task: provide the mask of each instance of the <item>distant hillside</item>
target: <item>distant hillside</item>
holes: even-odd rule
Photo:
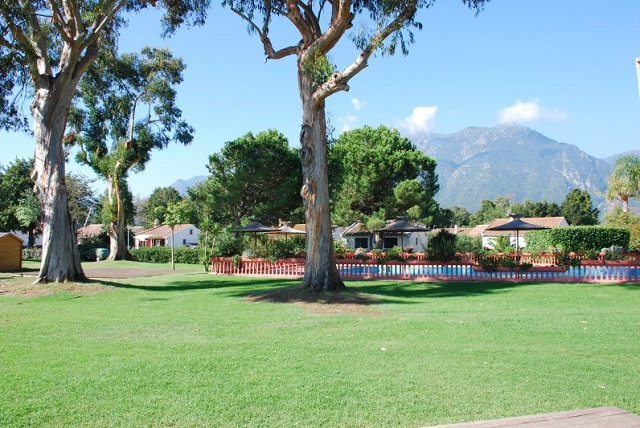
[[[623,157],[621,156],[631,155],[640,156],[640,150],[632,150],[622,153],[618,154],[605,158],[604,159],[604,160],[612,165],[614,165],[618,158]]]
[[[208,176],[196,176],[185,180],[180,179],[175,182],[169,186],[174,188],[183,196],[187,194],[187,189],[196,185],[206,180]]]
[[[522,202],[526,199],[537,201],[545,200],[560,203],[573,188],[586,189],[594,200],[595,205],[601,204],[607,187],[606,178],[610,173],[612,167],[610,163],[593,157],[573,145],[558,142],[528,128],[519,126],[499,126],[491,128],[471,127],[449,135],[429,135],[412,141],[428,155],[436,159],[438,163],[436,171],[439,178],[440,190],[435,199],[444,207],[461,206],[472,212],[478,211],[482,200],[493,200],[499,196],[509,196],[515,202]]]

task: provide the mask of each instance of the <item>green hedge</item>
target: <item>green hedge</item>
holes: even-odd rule
[[[599,251],[603,248],[608,248],[612,246],[621,246],[626,249],[629,248],[630,233],[628,229],[614,227],[594,226],[572,226],[574,227],[556,228],[530,232],[526,235],[527,251],[548,251],[555,248],[566,251],[581,252],[586,252]]]
[[[171,247],[142,247],[137,249],[132,250],[131,253],[135,260],[140,262],[159,263],[167,263],[171,261]],[[198,248],[190,248],[180,247],[174,249],[174,257],[176,263],[195,264],[203,264],[203,250]]]

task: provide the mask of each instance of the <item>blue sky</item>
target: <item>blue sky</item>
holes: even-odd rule
[[[599,158],[640,148],[640,100],[634,59],[640,56],[640,0],[597,1],[593,0],[492,0],[478,17],[456,0],[442,0],[420,15],[425,29],[416,33],[416,43],[410,47],[410,56],[378,57],[350,83],[351,91],[333,95],[327,102],[328,116],[337,133],[358,127],[385,125],[398,128],[409,137],[421,132],[452,133],[469,126],[491,127],[501,123],[520,123],[558,141],[572,144]],[[120,51],[135,51],[146,45],[168,47],[188,65],[179,89],[178,106],[196,131],[194,143],[187,147],[175,145],[153,154],[145,172],[131,175],[129,182],[134,195],[147,196],[156,188],[198,175],[207,175],[208,155],[219,151],[223,144],[247,133],[273,128],[285,133],[292,145],[297,145],[301,116],[294,58],[265,62],[260,41],[247,33],[245,24],[228,10],[214,6],[205,28],[182,29],[173,38],[161,40],[156,12],[134,16],[120,40]],[[28,135],[0,133],[0,164],[33,156],[34,143]],[[355,51],[346,38],[330,59],[343,69],[355,58]],[[271,31],[277,45],[293,44],[298,39],[287,25],[280,25]],[[71,161],[67,168],[94,178],[92,171]]]

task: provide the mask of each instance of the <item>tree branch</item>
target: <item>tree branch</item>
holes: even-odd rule
[[[318,87],[314,93],[315,102],[321,102],[333,93],[349,90],[348,82],[361,71],[368,66],[368,60],[378,47],[391,35],[402,28],[405,22],[413,16],[417,9],[417,0],[412,0],[403,11],[392,22],[371,38],[368,44],[362,51],[351,65],[345,68],[342,72],[336,73],[326,82]]]
[[[269,19],[265,16],[265,24],[262,30],[245,14],[231,5],[230,9],[248,23],[253,30],[258,34],[264,47],[265,56],[270,59],[279,59],[296,54],[298,50],[298,46],[290,46],[276,51],[273,46],[268,34],[268,25]]]
[[[313,30],[305,20],[300,11],[298,5],[303,5],[302,1],[296,0],[287,0],[287,15],[286,15],[298,30],[302,37],[305,46],[309,45],[313,40]]]
[[[71,35],[73,37],[83,37],[86,31],[79,6],[78,5],[77,0],[62,0],[65,12],[68,22],[73,22],[75,25],[75,29],[74,27],[75,34]]]
[[[54,26],[58,31],[65,43],[71,44],[72,40],[71,35],[68,34],[67,29],[68,24],[63,16],[61,12],[60,7],[55,0],[48,0],[52,13],[52,22]]]

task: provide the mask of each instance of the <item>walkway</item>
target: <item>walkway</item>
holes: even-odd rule
[[[528,428],[620,428],[627,428],[640,427],[640,416],[615,407],[603,407],[597,408],[543,414],[475,422],[443,425],[441,425],[436,428],[503,428],[507,427]]]

